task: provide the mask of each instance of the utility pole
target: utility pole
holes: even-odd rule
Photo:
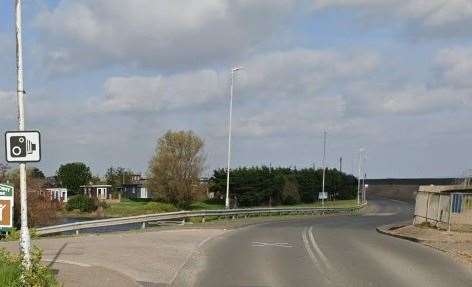
[[[342,161],[343,161],[342,157],[340,157],[339,162],[339,172],[342,172]]]
[[[362,154],[364,150],[362,147],[359,151],[359,155],[358,170],[358,183],[357,200],[357,204],[360,205],[361,203],[361,180],[362,174],[361,176],[362,158]]]
[[[326,165],[326,129],[323,133],[323,166],[322,185],[322,207],[324,207],[325,186]]]
[[[225,208],[228,209],[230,208],[229,191],[230,170],[231,150],[231,144],[232,122],[232,108],[233,100],[234,80],[235,72],[241,69],[240,67],[236,67],[232,69],[231,74],[230,98],[229,117],[228,141],[228,145],[227,166],[227,176],[226,189]]]
[[[21,33],[22,29],[22,0],[16,0],[15,15],[16,13],[16,52],[17,74],[17,88],[18,110],[18,131],[24,131],[25,127],[24,102],[24,98],[25,92],[23,82],[23,62],[22,39]],[[31,265],[30,246],[30,237],[27,220],[27,193],[26,170],[26,164],[21,162],[19,166],[20,176],[20,199],[21,213],[20,220],[21,218],[20,239],[20,250],[22,257],[22,264],[28,271]]]

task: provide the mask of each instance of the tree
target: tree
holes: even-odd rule
[[[275,168],[263,166],[261,167],[240,167],[231,170],[230,177],[230,194],[231,198],[237,197],[239,206],[257,206],[264,205],[275,206],[281,204],[292,204],[300,201],[306,203],[312,203],[318,199],[318,195],[321,191],[322,181],[322,169],[316,170],[312,168],[295,169],[282,167]],[[337,199],[353,199],[356,195],[356,177],[342,173],[335,169],[327,169],[326,174],[326,191]],[[219,198],[225,193],[226,187],[226,169],[216,169],[210,181],[210,192],[212,192]]]
[[[292,204],[296,204],[300,202],[300,195],[298,189],[298,183],[295,177],[293,176],[288,176],[284,177],[284,182],[283,187],[281,193],[281,199],[283,204],[292,205]]]
[[[28,214],[27,213],[29,226],[41,226],[56,223],[56,211],[61,208],[61,203],[56,200],[52,200],[43,194],[44,191],[45,179],[34,176],[36,172],[33,168],[28,168],[27,171]],[[6,181],[15,188],[14,197],[14,220],[15,226],[19,227],[20,223],[20,215],[21,205],[19,188],[20,190],[20,184],[19,169],[10,170],[6,175]]]
[[[9,169],[9,166],[6,164],[0,163],[0,182],[1,182],[5,181],[6,175]]]
[[[175,204],[181,207],[188,207],[193,199],[192,196],[193,187],[199,185],[199,179],[203,170],[205,161],[205,157],[203,153],[204,141],[191,131],[168,131],[164,136],[159,139],[154,156],[150,163],[149,170],[149,179],[146,185],[150,191],[155,193],[158,199]]]
[[[39,168],[35,167],[32,167],[30,173],[31,171],[31,175],[33,178],[44,179],[45,179],[45,175],[44,174]]]
[[[106,183],[112,186],[113,190],[116,191],[117,187],[121,186],[122,184],[126,184],[130,183],[133,175],[134,174],[132,170],[126,169],[122,167],[114,168],[115,167],[110,167],[106,172],[105,177]]]
[[[72,196],[73,195],[79,193],[80,186],[88,184],[92,178],[92,174],[89,167],[83,163],[76,162],[74,163],[69,163],[61,166],[57,172],[57,178],[61,186],[67,188]]]

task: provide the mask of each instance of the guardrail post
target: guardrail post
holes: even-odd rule
[[[79,234],[79,229],[76,229],[75,231],[75,235],[78,236]]]
[[[142,222],[141,228],[143,231],[146,227],[146,222]]]
[[[181,224],[181,225],[185,225],[185,218],[183,218]]]
[[[202,218],[201,222],[204,223],[205,223],[205,217],[202,217]]]
[[[232,220],[235,220],[235,215],[233,215],[232,218]]]

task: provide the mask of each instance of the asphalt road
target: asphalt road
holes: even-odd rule
[[[205,244],[202,250],[190,260],[174,282],[174,286],[202,286],[206,287],[239,286],[372,286],[456,286],[472,286],[472,270],[439,251],[411,242],[376,233],[375,226],[411,219],[412,206],[401,202],[380,199],[370,201],[371,210],[365,214],[356,216],[330,216],[319,218],[306,218],[281,222],[274,222],[259,224],[227,232]]]

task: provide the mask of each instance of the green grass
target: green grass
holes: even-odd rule
[[[345,208],[354,207],[358,204],[356,199],[351,199],[353,200],[347,200],[325,201],[325,207],[334,208],[334,207],[339,208]],[[306,203],[288,206],[286,207],[321,207],[322,205],[321,201],[318,201],[314,203]]]
[[[105,216],[110,217],[121,217],[138,215],[149,214],[161,213],[166,212],[178,211],[179,209],[172,204],[152,201],[148,202],[144,202],[134,201],[128,199],[124,199],[119,203],[112,203],[109,207],[105,209]],[[204,202],[198,201],[200,202],[195,202],[190,205],[189,210],[200,210],[219,209],[224,208],[224,205],[218,204],[211,204]]]
[[[112,203],[109,207],[105,209],[105,216],[110,217],[122,217],[147,214],[152,214],[166,212],[179,211],[173,204],[158,202],[150,201],[152,202],[141,202],[124,199],[119,203]]]
[[[201,201],[197,201],[199,202],[195,202],[190,205],[189,210],[211,210],[220,209],[224,209],[224,205],[222,204],[209,203]]]
[[[1,262],[0,263],[0,286],[20,286],[19,280],[21,273],[21,269],[19,264],[10,264],[12,263],[7,261],[3,261]]]

